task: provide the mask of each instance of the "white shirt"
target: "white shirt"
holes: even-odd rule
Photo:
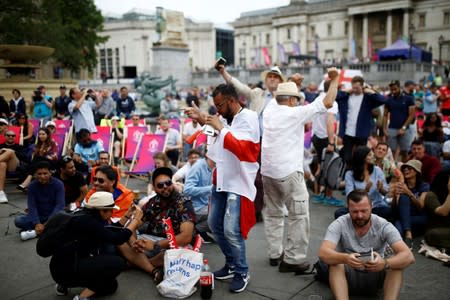
[[[442,152],[445,153],[450,153],[450,140],[446,141],[443,145]]]
[[[319,113],[313,118],[312,123],[312,133],[316,136],[321,139],[328,138],[327,126],[328,120],[328,114],[332,113],[330,114],[336,115],[338,112],[338,106],[336,102],[333,102],[333,106],[325,112],[323,113]],[[315,98],[315,99],[313,103],[317,101],[321,101],[322,102],[326,95],[326,93],[322,92]]]
[[[192,121],[184,125],[183,131],[183,135],[188,136],[190,136],[196,132],[201,129],[201,127],[198,122],[194,128],[194,126]]]
[[[184,181],[189,173],[189,172],[191,169],[192,165],[189,163],[187,163],[177,171],[177,172],[173,175],[178,177],[178,181]]]
[[[346,126],[345,131],[345,135],[347,135],[353,137],[356,135],[356,129],[357,121],[364,94],[359,95],[355,95],[351,94],[349,98],[348,103],[348,109]]]
[[[326,112],[326,108],[322,101],[317,100],[310,104],[305,106],[290,107],[285,105],[279,105],[273,98],[264,110],[264,114],[263,121],[264,129],[262,141],[261,174],[275,179],[279,179],[287,176],[297,171],[303,172],[304,138],[304,124],[308,122],[320,112]]]

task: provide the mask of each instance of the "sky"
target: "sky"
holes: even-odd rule
[[[242,12],[288,5],[291,0],[228,0],[224,1],[210,0],[125,0],[94,0],[97,7],[104,13],[122,14],[134,8],[138,8],[148,10],[154,10],[158,6],[165,8],[184,12],[185,17],[193,18],[196,21],[209,21],[218,24],[228,23],[233,21],[240,16]]]

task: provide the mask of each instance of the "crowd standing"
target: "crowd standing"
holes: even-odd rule
[[[57,294],[66,295],[69,288],[79,286],[86,288],[73,299],[88,299],[93,296],[112,294],[117,288],[117,277],[125,268],[127,262],[147,272],[157,285],[163,280],[164,251],[170,247],[162,221],[166,216],[171,218],[179,246],[191,246],[198,232],[205,243],[216,242],[224,257],[224,266],[213,274],[217,280],[232,279],[229,290],[236,293],[244,291],[250,282],[251,270],[247,262],[246,239],[255,222],[262,220],[268,244],[267,263],[278,268],[279,272],[301,274],[310,271],[307,252],[310,235],[309,198],[315,203],[336,206],[335,219],[328,228],[319,251],[317,264],[324,270],[334,296],[339,299],[346,299],[349,293],[371,293],[384,286],[385,298],[397,299],[402,283],[402,273],[414,260],[414,237],[423,235],[428,246],[450,250],[450,81],[421,83],[392,81],[386,90],[371,86],[360,76],[353,77],[349,91],[339,83],[339,70],[330,67],[321,92],[313,81],[303,88],[304,75],[294,74],[286,79],[277,65],[262,73],[263,87],[248,85],[231,76],[222,65],[215,65],[226,83],[204,90],[181,91],[161,101],[161,113],[155,133],[166,135],[166,149],[152,156],[156,168],[149,174],[148,195],[139,200],[121,181],[122,167],[130,163],[123,156],[126,133],[122,118],[129,120],[129,127],[148,127],[136,111],[135,99],[130,96],[126,87],[112,93],[106,89],[96,91],[60,86],[60,95],[54,99],[40,85],[27,103],[19,89],[13,89],[10,103],[0,110],[0,204],[9,202],[4,187],[6,177],[20,178],[17,188],[27,194],[27,211],[15,219],[22,241],[42,235],[49,219],[60,211],[75,211],[81,215],[69,224],[67,235],[80,243],[77,247],[65,245],[52,256],[50,267]],[[61,120],[71,120],[75,139],[64,142],[65,156],[53,136],[58,133],[57,122]],[[100,141],[92,137],[105,120],[110,123],[114,137],[111,149],[105,149]],[[171,126],[171,119],[181,117],[179,107],[184,107],[184,115],[191,120],[179,130]],[[208,134],[205,145],[198,145],[191,141],[202,131]]]

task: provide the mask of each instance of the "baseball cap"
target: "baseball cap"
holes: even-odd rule
[[[48,121],[47,123],[46,121],[45,127],[51,126],[56,127],[56,123],[52,121]]]

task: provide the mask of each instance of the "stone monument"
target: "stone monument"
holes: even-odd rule
[[[151,69],[151,74],[163,78],[167,78],[171,76],[176,80],[178,85],[182,87],[189,87],[191,84],[189,60],[189,49],[186,40],[185,23],[183,13],[178,11],[166,10],[161,7],[157,7],[156,11],[157,21],[156,27],[159,40],[153,44],[152,50],[153,56],[153,63]]]

